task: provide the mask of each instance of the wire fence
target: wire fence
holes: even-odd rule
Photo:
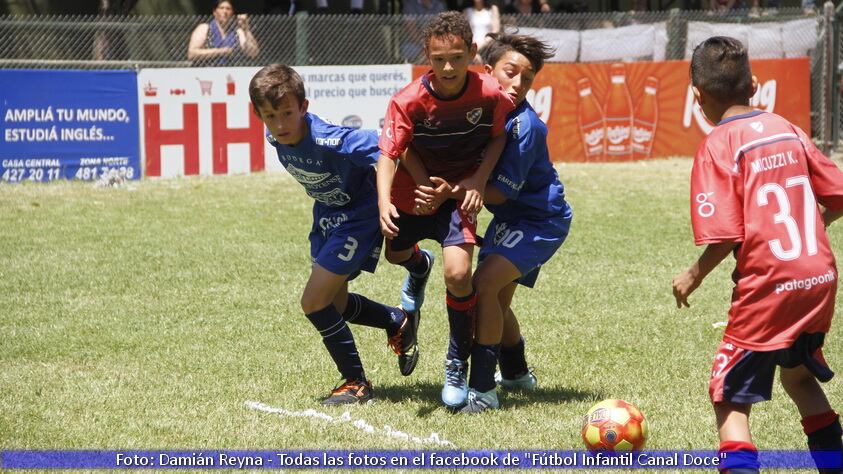
[[[626,60],[664,60],[687,59],[696,44],[712,34],[728,34],[746,42],[752,58],[809,56],[811,61],[812,129],[818,141],[827,144],[838,137],[843,100],[837,92],[837,66],[843,58],[843,39],[832,6],[816,10],[791,8],[734,11],[724,14],[706,11],[603,12],[562,14],[502,15],[502,26],[539,36],[557,47],[556,62],[580,62]],[[187,55],[189,34],[199,25],[210,21],[209,16],[0,16],[0,68],[61,68],[84,69],[209,66],[219,64],[213,61],[189,61]],[[226,66],[255,66],[277,61],[292,65],[336,65],[418,63],[423,62],[421,30],[430,17],[393,15],[299,15],[294,16],[258,15],[250,17],[250,28],[259,45],[259,53],[253,58],[240,53],[224,59]]]

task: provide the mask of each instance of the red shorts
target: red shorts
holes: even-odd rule
[[[772,388],[776,367],[791,368],[803,365],[821,382],[828,382],[834,375],[823,357],[822,349],[825,333],[802,333],[789,348],[765,352],[742,349],[725,340],[720,345],[715,356],[709,386],[709,393],[713,403],[726,401],[741,404],[750,404],[771,399]]]

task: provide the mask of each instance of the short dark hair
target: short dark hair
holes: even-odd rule
[[[691,82],[693,86],[721,101],[739,103],[743,105],[747,104],[752,95],[752,75],[746,48],[740,41],[732,37],[716,36],[707,39],[694,49],[690,67]]]
[[[465,43],[466,48],[470,49],[473,42],[473,37],[470,24],[462,12],[452,11],[448,11],[440,13],[426,24],[423,32],[424,44],[425,50],[429,46],[430,40],[435,37],[440,37],[455,36],[462,39]]]
[[[480,51],[480,55],[484,63],[493,67],[507,52],[514,51],[523,55],[529,60],[535,72],[538,73],[543,66],[544,62],[554,56],[555,50],[547,44],[537,38],[527,35],[509,34],[491,33],[486,35],[491,39]]]
[[[258,107],[264,104],[268,104],[275,108],[279,106],[282,98],[287,94],[291,94],[297,99],[300,105],[305,101],[305,90],[303,81],[299,74],[289,66],[281,64],[272,64],[259,70],[251,80],[249,86],[249,95],[256,112]]]

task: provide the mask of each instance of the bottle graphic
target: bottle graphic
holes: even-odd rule
[[[577,86],[579,95],[578,108],[578,118],[585,156],[585,161],[602,161],[604,158],[605,146],[605,124],[603,113],[597,100],[593,94],[589,78],[583,78],[577,81]]]
[[[606,151],[607,159],[611,161],[624,161],[632,159],[632,106],[631,97],[625,81],[625,66],[621,63],[616,63],[611,66],[610,78],[611,82],[605,106],[606,136]]]
[[[227,75],[227,80],[226,84],[227,88],[227,95],[235,95],[236,88],[235,90],[236,83],[231,75]]]
[[[634,115],[633,128],[633,156],[636,160],[649,158],[654,140],[658,119],[658,108],[657,91],[659,86],[659,82],[657,78],[650,76],[645,81],[643,94],[636,106]]]

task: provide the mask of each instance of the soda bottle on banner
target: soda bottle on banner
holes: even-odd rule
[[[595,96],[593,95],[590,80],[587,78],[583,78],[577,81],[577,86],[579,95],[578,108],[578,118],[581,135],[583,142],[583,147],[586,161],[601,161],[604,159],[605,147],[605,123],[603,113]]]
[[[632,160],[632,102],[625,78],[625,66],[621,62],[611,65],[610,76],[611,82],[605,106],[606,124],[606,151],[607,159],[611,161],[621,161]]]
[[[643,93],[635,108],[633,126],[633,156],[636,160],[649,158],[651,153],[658,120],[658,114],[657,91],[659,86],[659,82],[657,78],[650,76],[646,78]]]
[[[227,95],[235,95],[236,89],[234,78],[229,74],[227,77],[226,87],[227,89]]]

